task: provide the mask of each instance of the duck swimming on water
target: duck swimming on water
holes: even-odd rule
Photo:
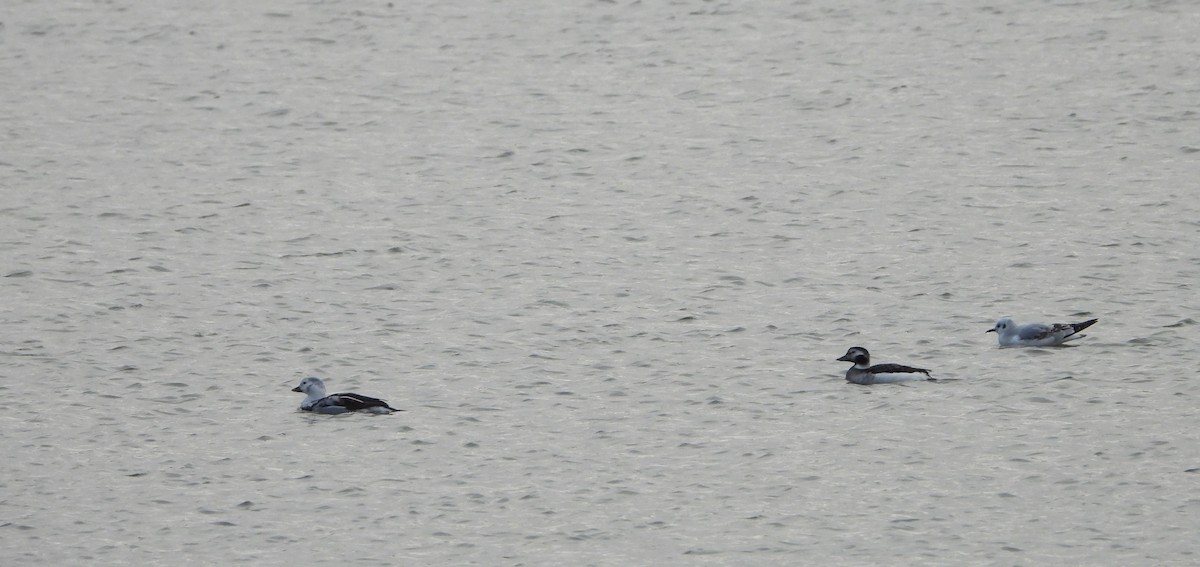
[[[896,364],[882,364],[870,366],[870,353],[864,347],[852,347],[841,357],[836,360],[852,362],[854,365],[846,372],[846,380],[855,384],[866,385],[901,382],[917,380],[932,380],[929,370]]]
[[[317,413],[330,414],[339,414],[360,410],[378,414],[387,414],[398,411],[404,411],[392,407],[384,400],[353,393],[339,393],[327,395],[324,383],[319,377],[306,377],[291,391],[305,393],[307,398],[300,404],[300,409]]]

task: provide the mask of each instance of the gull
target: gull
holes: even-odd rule
[[[327,414],[339,414],[358,410],[362,410],[378,414],[386,414],[397,411],[403,411],[391,407],[383,400],[353,393],[340,393],[327,395],[323,381],[316,377],[306,377],[291,391],[303,393],[307,396],[300,406],[301,410]]]
[[[1080,332],[1097,322],[1097,318],[1078,323],[1057,323],[1053,324],[1033,323],[1018,325],[1010,318],[1002,318],[996,322],[994,327],[985,332],[997,332],[1000,347],[1019,346],[1057,346],[1069,341],[1084,337]]]
[[[870,367],[870,356],[868,350],[862,347],[852,347],[841,357],[836,360],[852,362],[854,365],[846,372],[846,380],[855,384],[866,385],[917,380],[933,380],[929,375],[930,370],[895,364],[881,364]]]

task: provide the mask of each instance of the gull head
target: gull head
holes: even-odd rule
[[[870,358],[867,349],[860,347],[853,347],[848,350],[846,354],[836,360],[843,361],[848,361],[853,363],[857,366],[866,367],[869,363]]]
[[[1013,320],[1009,318],[1002,318],[997,321],[992,329],[985,332],[995,332],[1001,335],[1009,334],[1010,330],[1015,329],[1016,326]]]

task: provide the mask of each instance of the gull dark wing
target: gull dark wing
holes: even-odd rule
[[[1075,334],[1087,328],[1096,323],[1099,319],[1093,319],[1079,323],[1070,324],[1070,326],[1073,330]]]
[[[1030,324],[1022,326],[1018,330],[1018,338],[1026,340],[1041,340],[1067,328],[1067,326],[1059,324],[1050,325],[1040,324]]]

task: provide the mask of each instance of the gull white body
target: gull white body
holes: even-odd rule
[[[1070,341],[1087,336],[1079,333],[1099,320],[1093,319],[1079,323],[1057,323],[1053,324],[1033,323],[1019,325],[1010,318],[1002,318],[996,322],[994,327],[986,332],[997,332],[1000,347],[1029,346],[1039,347],[1050,346],[1058,346]]]
[[[300,404],[300,409],[317,413],[330,414],[339,414],[354,411],[363,411],[379,414],[386,414],[401,410],[390,407],[384,400],[353,393],[340,393],[327,395],[324,383],[321,379],[314,377],[306,377],[292,391],[305,393],[307,398]]]

